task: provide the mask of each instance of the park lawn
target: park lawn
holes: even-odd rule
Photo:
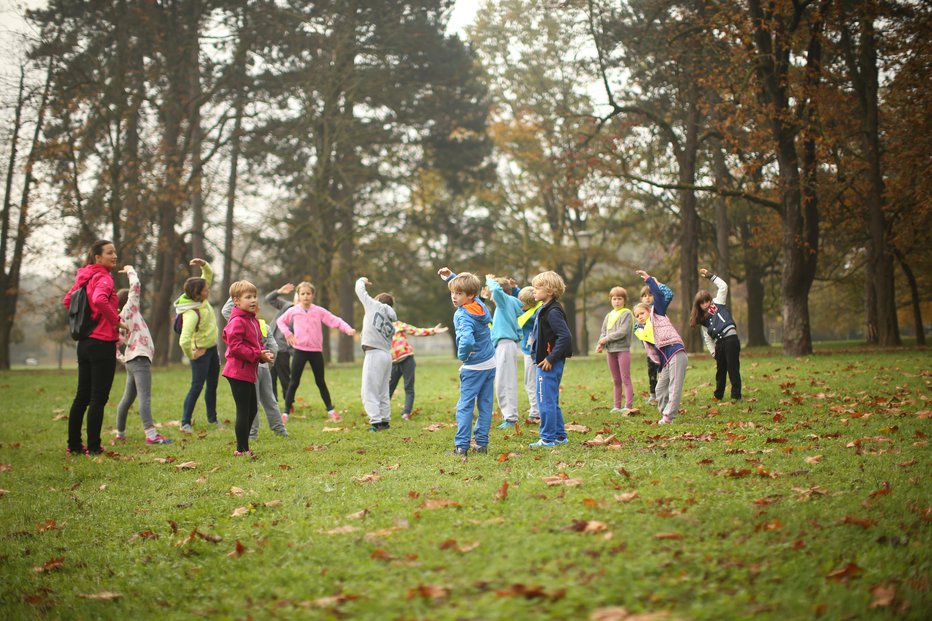
[[[611,381],[602,357],[569,360],[564,374],[562,401],[566,422],[578,425],[567,446],[532,451],[537,429],[523,424],[508,432],[493,428],[489,455],[451,456],[453,411],[459,392],[455,360],[418,359],[416,416],[408,422],[395,419],[387,433],[369,433],[359,398],[360,365],[328,366],[328,383],[345,423],[328,424],[309,370],[299,392],[299,411],[288,425],[291,439],[275,438],[262,420],[257,462],[233,458],[233,403],[223,378],[218,399],[225,430],[207,427],[202,400],[195,414],[195,435],[183,436],[176,427],[189,378],[186,368],[155,369],[153,415],[176,445],[146,447],[135,408],[129,417],[128,442],[103,458],[65,457],[66,419],[76,380],[74,371],[14,371],[0,374],[0,605],[5,619],[58,618],[211,618],[540,619],[684,619],[928,618],[932,507],[929,477],[930,356],[926,350],[838,352],[798,359],[751,351],[743,355],[744,402],[711,402],[714,362],[707,356],[691,356],[682,414],[673,426],[660,427],[645,404],[646,372],[642,353],[635,354],[633,377],[643,415],[623,418],[610,414]],[[118,372],[104,422],[105,435],[112,429],[125,375]],[[615,438],[603,446],[585,446],[598,436]],[[400,412],[400,388],[392,407]]]

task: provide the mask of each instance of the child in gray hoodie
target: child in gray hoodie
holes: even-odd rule
[[[393,308],[394,297],[387,293],[380,293],[374,299],[369,295],[366,288],[370,283],[366,277],[360,277],[355,283],[355,291],[365,310],[361,339],[361,343],[364,354],[362,377],[361,395],[364,408],[370,420],[370,431],[378,432],[389,428],[390,412],[390,393],[389,389],[392,365],[391,356],[391,344],[395,329],[393,322],[397,321],[397,316]]]

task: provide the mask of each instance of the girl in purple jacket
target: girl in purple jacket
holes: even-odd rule
[[[249,431],[258,409],[255,384],[257,380],[257,367],[260,362],[273,362],[273,355],[268,350],[261,349],[261,329],[256,316],[258,309],[257,287],[247,281],[237,281],[231,285],[229,293],[233,300],[234,304],[229,321],[223,331],[223,339],[226,345],[226,362],[222,374],[229,381],[236,408],[235,431],[237,446],[234,456],[247,455],[255,459],[254,453],[249,449]]]

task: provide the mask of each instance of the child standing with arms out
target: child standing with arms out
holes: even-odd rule
[[[634,332],[643,342],[648,355],[658,366],[659,373],[656,391],[658,407],[662,417],[657,424],[670,424],[676,418],[681,400],[687,365],[687,357],[683,341],[666,314],[668,302],[657,281],[643,270],[635,272],[647,283],[654,300],[653,307],[643,302],[635,306],[634,315],[640,325]]]
[[[355,291],[365,310],[361,339],[361,344],[364,354],[362,371],[361,394],[362,401],[370,422],[369,432],[377,432],[388,429],[390,425],[390,395],[389,386],[392,370],[391,352],[392,338],[395,331],[394,322],[398,319],[393,308],[394,299],[389,293],[380,293],[374,299],[369,295],[366,288],[371,282],[365,277],[360,277],[355,283]]]
[[[403,378],[404,382],[405,400],[404,408],[401,416],[402,420],[409,420],[412,414],[415,394],[415,373],[416,365],[413,349],[408,341],[407,336],[428,336],[446,332],[448,329],[440,324],[432,328],[419,328],[400,321],[395,321],[391,347],[392,367],[389,385],[389,398],[391,398],[399,382]]]
[[[606,351],[608,364],[613,382],[613,408],[610,413],[626,416],[633,410],[633,388],[630,369],[630,345],[633,332],[633,314],[626,308],[627,292],[623,287],[617,286],[611,289],[610,296],[612,308],[603,321],[599,340],[596,348],[597,352]],[[624,406],[622,409],[622,397],[624,397]]]
[[[559,404],[559,389],[564,369],[565,359],[572,355],[572,342],[563,307],[559,300],[565,291],[565,284],[561,276],[551,270],[535,276],[532,281],[535,299],[542,303],[533,329],[532,342],[537,368],[538,398],[541,420],[539,441],[529,444],[530,448],[549,447],[568,443],[562,411]]]
[[[258,308],[257,288],[248,281],[237,281],[230,286],[230,295],[234,303],[229,322],[223,330],[223,339],[227,347],[223,374],[229,382],[236,407],[235,431],[237,448],[233,455],[256,457],[249,448],[249,434],[258,409],[256,392],[257,370],[259,364],[274,361],[271,352],[261,348],[261,330],[256,315]]]
[[[130,289],[122,289],[117,292],[117,297],[121,310],[119,315],[121,326],[116,355],[118,361],[122,362],[126,368],[127,378],[123,396],[117,408],[117,434],[113,444],[125,441],[125,433],[128,411],[139,394],[139,414],[143,424],[147,445],[170,444],[174,441],[159,434],[153,422],[151,411],[151,388],[152,382],[151,361],[154,355],[154,348],[149,330],[140,310],[141,283],[133,267],[128,265],[119,271],[128,275]]]
[[[494,395],[495,367],[495,355],[488,326],[492,316],[485,304],[477,298],[482,284],[477,276],[468,272],[457,275],[446,267],[438,269],[438,274],[448,285],[451,295],[451,300],[456,309],[454,316],[455,339],[458,359],[463,363],[460,369],[460,396],[457,404],[456,415],[457,428],[454,455],[467,455],[471,444],[470,437],[474,434],[477,453],[487,453],[489,428],[491,424]],[[478,410],[476,423],[473,431],[473,409]]]
[[[540,425],[540,413],[537,396],[537,368],[533,349],[529,346],[529,342],[538,312],[543,304],[534,298],[534,288],[529,286],[521,289],[518,295],[518,299],[522,304],[522,313],[518,318],[518,324],[521,330],[522,337],[520,345],[524,361],[524,388],[529,401],[528,423]]]
[[[174,303],[176,314],[182,315],[182,323],[179,344],[184,354],[190,361],[192,377],[191,386],[185,399],[181,424],[181,432],[192,433],[192,418],[195,405],[206,383],[205,399],[208,422],[221,427],[216,408],[216,393],[220,371],[219,354],[217,349],[218,335],[218,327],[215,313],[208,300],[213,277],[211,266],[201,258],[193,258],[188,265],[201,267],[202,277],[193,277],[186,280],[183,293]]]
[[[289,437],[284,420],[273,392],[273,385],[269,363],[263,362],[257,366],[257,379],[255,384],[258,403],[262,406],[270,429],[277,435],[283,437]],[[278,355],[278,345],[276,339],[270,334],[268,326],[264,319],[258,318],[260,329],[261,348],[269,351],[274,358]],[[221,315],[229,322],[234,305],[234,299],[230,296],[221,311]],[[250,441],[258,438],[259,427],[258,410],[251,426],[249,435]]]
[[[727,375],[731,383],[731,400],[741,400],[740,353],[740,340],[738,336],[735,322],[729,309],[726,304],[727,300],[728,286],[725,281],[703,268],[699,270],[701,276],[710,279],[717,288],[717,293],[714,299],[708,291],[702,289],[696,294],[690,317],[690,327],[700,325],[706,346],[716,361],[716,386],[713,398],[723,400]]]
[[[310,363],[318,390],[328,412],[328,418],[337,423],[343,419],[334,408],[325,378],[322,325],[338,329],[351,337],[357,333],[349,324],[326,309],[312,304],[316,293],[316,287],[308,282],[302,282],[297,287],[298,302],[279,317],[276,322],[279,329],[285,336],[287,343],[293,348],[292,355],[291,377],[285,399],[285,414],[291,414],[297,390],[299,386],[305,365]]]
[[[496,359],[496,391],[503,422],[499,425],[500,429],[513,428],[518,421],[518,394],[517,365],[521,332],[516,319],[522,314],[522,304],[512,293],[512,284],[509,278],[501,277],[497,278],[492,274],[486,274],[486,285],[495,304],[491,337]]]

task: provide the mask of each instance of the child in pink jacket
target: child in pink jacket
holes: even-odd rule
[[[310,363],[320,395],[328,411],[328,417],[335,422],[342,421],[341,417],[334,407],[325,380],[324,369],[322,325],[338,329],[351,337],[357,333],[349,324],[326,309],[312,304],[317,290],[310,282],[302,282],[296,288],[298,302],[277,319],[277,326],[293,349],[291,371],[291,377],[285,399],[285,413],[291,415],[293,408],[293,404],[305,365]]]
[[[269,351],[261,348],[261,329],[256,316],[258,309],[257,287],[247,281],[237,281],[231,285],[229,292],[234,304],[229,321],[223,331],[223,340],[227,346],[226,361],[222,374],[229,381],[236,406],[235,430],[237,446],[234,456],[246,455],[256,457],[249,448],[249,433],[258,407],[256,395],[257,368],[260,362],[272,362],[273,356]]]

